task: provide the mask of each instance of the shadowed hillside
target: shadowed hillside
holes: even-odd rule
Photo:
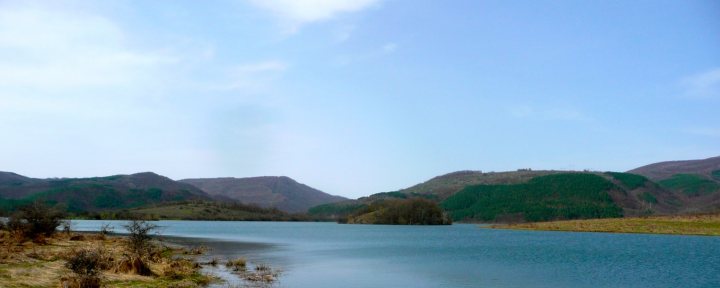
[[[345,198],[328,194],[303,184],[299,183],[288,177],[276,177],[266,176],[264,177],[238,178],[213,178],[189,179],[179,180],[181,182],[193,185],[207,193],[218,199],[229,199],[249,204],[254,204],[263,207],[276,208],[283,211],[293,213],[302,213],[306,212],[308,208],[318,205],[346,200]]]

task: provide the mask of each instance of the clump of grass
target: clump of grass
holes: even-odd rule
[[[163,271],[163,277],[173,280],[186,280],[196,274],[196,267],[194,262],[187,259],[174,259],[170,261],[163,264],[161,268]]]
[[[148,264],[143,258],[136,255],[126,255],[116,263],[113,271],[117,273],[130,274],[140,275],[145,276],[153,276],[155,275],[150,268]]]
[[[246,259],[242,257],[234,260],[229,260],[226,264],[227,267],[232,269],[235,271],[245,271],[247,267],[247,261]]]
[[[70,254],[71,256],[66,259],[65,267],[71,270],[74,274],[73,277],[68,278],[65,286],[80,288],[97,288],[101,287],[101,279],[100,277],[101,271],[106,265],[100,251],[96,250],[82,250]]]
[[[190,255],[200,255],[205,253],[208,249],[206,246],[194,246],[190,248],[183,251],[183,254]]]
[[[255,266],[255,271],[269,271],[272,269],[266,264],[259,264]]]

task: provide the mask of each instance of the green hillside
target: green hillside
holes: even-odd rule
[[[53,179],[40,179],[24,178],[32,181],[0,182],[0,212],[7,213],[22,205],[39,200],[51,205],[57,205],[72,213],[125,209],[139,207],[154,204],[190,200],[211,200],[210,196],[188,184],[180,183],[156,174],[147,172],[128,175],[119,175],[104,177]]]
[[[560,219],[577,219],[623,217],[622,209],[615,204],[607,192],[613,189],[620,189],[612,183],[599,175],[586,173],[564,173],[537,177],[525,183],[504,185],[481,185],[469,186],[442,202],[442,207],[452,216],[453,220],[506,221],[544,221]]]
[[[499,172],[463,171],[458,171],[435,177],[425,182],[397,191],[404,194],[425,195],[429,195],[435,198],[434,200],[444,200],[467,186],[484,184],[488,185],[503,184],[516,184],[526,182],[535,177],[559,173],[563,173],[560,171],[534,171],[526,169],[521,169],[517,171]]]
[[[669,178],[658,182],[659,185],[665,188],[680,191],[689,196],[697,196],[704,195],[720,191],[720,184],[697,174],[676,174]]]
[[[650,180],[643,176],[635,174],[630,173],[612,172],[606,172],[605,174],[609,175],[622,184],[626,189],[633,190],[644,186]]]
[[[720,181],[720,170],[716,170],[711,172],[712,177],[717,180]]]

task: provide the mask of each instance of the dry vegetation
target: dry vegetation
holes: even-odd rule
[[[152,222],[135,219],[122,226],[128,231],[128,236],[109,236],[113,227],[104,224],[98,233],[72,233],[70,221],[61,220],[62,214],[40,202],[35,202],[21,208],[9,218],[8,222],[0,221],[0,287],[52,287],[75,288],[124,287],[159,287],[186,288],[207,286],[214,278],[201,272],[202,267],[197,258],[207,250],[204,246],[187,248],[167,245],[151,236],[158,227]],[[265,265],[254,265],[252,269],[248,269],[248,264],[244,257],[236,260],[227,262],[227,266],[250,286],[268,286],[276,280],[280,272]],[[213,258],[204,265],[217,266],[221,260],[217,258]],[[56,229],[62,227],[62,234]]]
[[[174,249],[152,239],[149,233],[157,227],[153,224],[142,220],[132,220],[125,227],[130,234],[126,237],[109,237],[110,226],[103,226],[99,234],[75,234],[70,231],[71,222],[61,220],[62,214],[55,209],[47,206],[43,202],[36,201],[20,208],[11,216],[0,232],[0,287],[53,287],[76,288],[117,287],[190,287],[205,286],[210,282],[210,278],[200,273],[200,265],[189,259],[176,257],[180,252],[179,248]],[[63,234],[57,231],[58,226],[62,226]]]
[[[24,241],[9,231],[0,231],[0,287],[95,287],[93,277],[102,282],[103,287],[200,287],[208,284],[212,278],[200,273],[200,266],[191,259],[175,257],[183,253],[183,248],[172,248],[156,242],[150,252],[140,258],[127,250],[127,240],[123,237],[111,237],[100,234],[73,234],[59,233],[44,239],[41,244],[36,241]]]
[[[627,233],[670,234],[695,235],[720,236],[720,214],[712,215],[693,215],[628,218],[600,219],[560,221],[516,224],[502,225],[492,225],[491,228],[504,229],[538,230],[559,231],[598,232]]]

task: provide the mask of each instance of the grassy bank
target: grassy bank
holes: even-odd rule
[[[697,215],[675,216],[667,216],[636,218],[621,218],[561,221],[530,223],[499,225],[492,225],[491,228],[500,229],[536,230],[555,231],[597,232],[628,233],[667,234],[720,236],[720,214],[714,215]]]
[[[183,248],[171,247],[157,243],[155,250],[140,262],[129,261],[126,237],[114,236],[106,236],[98,234],[59,233],[39,241],[18,241],[9,231],[0,231],[0,287],[56,287],[73,286],[72,272],[65,264],[81,251],[98,251],[102,258],[100,278],[103,287],[201,287],[209,284],[212,279],[208,276],[200,273],[200,265],[193,260],[194,254]]]

